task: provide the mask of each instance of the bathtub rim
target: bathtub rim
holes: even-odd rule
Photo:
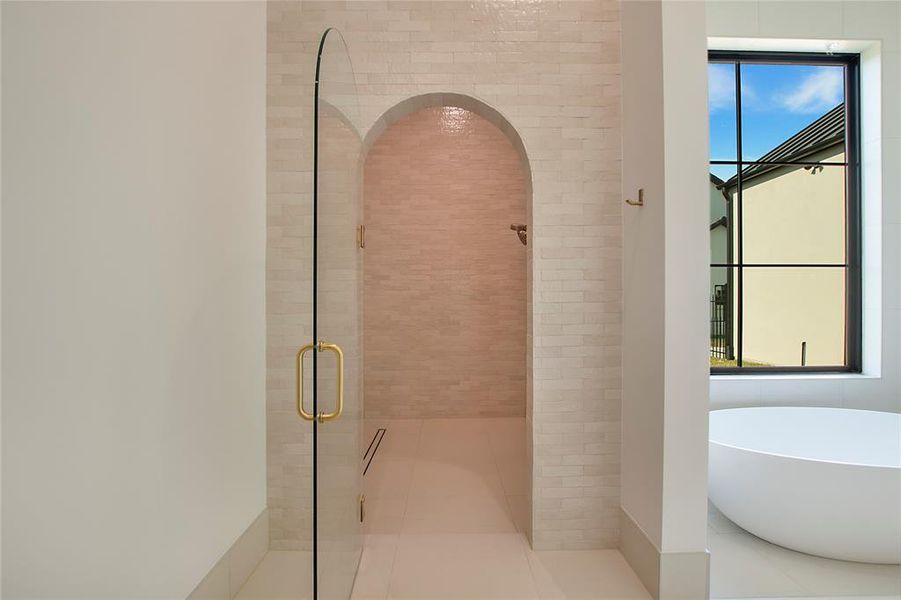
[[[708,444],[715,444],[725,447],[766,456],[773,456],[785,459],[847,466],[857,468],[877,469],[901,472],[901,465],[862,463],[858,462],[834,460],[767,451],[751,448],[741,445],[713,440],[708,432]],[[855,409],[840,407],[794,406],[781,406],[759,406],[737,407],[718,409],[709,411],[710,415],[717,412],[745,411],[752,410],[770,410],[793,409],[837,411],[847,411],[898,415],[901,420],[901,413],[863,409]]]

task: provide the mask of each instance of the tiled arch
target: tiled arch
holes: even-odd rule
[[[520,145],[492,121],[469,109],[443,103],[423,107],[416,102],[412,111],[391,120],[372,140],[364,165],[364,222],[367,228],[364,299],[366,354],[366,415],[376,418],[524,417],[526,401],[527,260],[528,244],[524,247],[508,225],[527,222],[528,176]],[[401,355],[385,350],[395,344],[409,349]],[[406,303],[407,311],[395,311],[399,302]]]
[[[505,134],[519,154],[523,170],[527,176],[527,203],[531,205],[531,168],[525,144],[516,129],[500,111],[483,101],[468,95],[450,92],[434,92],[409,97],[397,103],[383,113],[375,121],[364,136],[362,157],[364,161],[369,149],[389,125],[406,116],[421,109],[435,107],[453,107],[465,109],[489,121]]]

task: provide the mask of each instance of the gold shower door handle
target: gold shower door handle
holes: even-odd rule
[[[317,348],[321,352],[327,350],[332,352],[336,355],[337,361],[337,376],[336,380],[337,390],[337,397],[336,406],[334,412],[329,413],[321,412],[318,416],[319,423],[334,420],[340,417],[343,411],[344,399],[344,355],[342,350],[338,345],[320,341]]]
[[[298,414],[305,420],[309,421],[313,421],[315,417],[312,413],[306,412],[304,408],[303,392],[304,388],[304,374],[303,357],[309,351],[315,348],[315,344],[308,344],[299,349],[296,356],[296,406]]]
[[[308,344],[299,349],[296,355],[296,406],[298,414],[305,420],[309,421],[318,420],[320,423],[336,419],[342,415],[344,400],[344,353],[338,345],[320,341],[318,344]],[[317,415],[305,411],[303,393],[304,387],[304,372],[303,359],[305,354],[314,348],[321,352],[327,350],[335,353],[337,360],[337,401],[335,411],[330,413],[321,412]]]

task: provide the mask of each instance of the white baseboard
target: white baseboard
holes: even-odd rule
[[[191,593],[186,600],[232,600],[236,595],[268,550],[269,544],[269,520],[268,509],[264,509],[254,521],[238,538]]]
[[[621,510],[621,537],[620,548],[622,553],[651,595],[656,600],[704,600],[709,598],[709,552],[675,553],[661,553],[647,535],[625,510]]]

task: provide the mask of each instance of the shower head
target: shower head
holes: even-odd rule
[[[510,229],[516,232],[519,239],[523,245],[527,245],[527,226],[523,224],[511,224]]]

